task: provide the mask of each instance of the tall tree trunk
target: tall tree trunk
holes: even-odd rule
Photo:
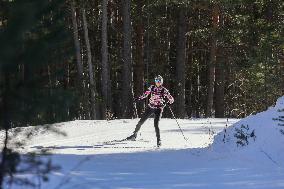
[[[139,0],[137,2],[137,15],[139,15],[139,16],[136,28],[136,48],[137,62],[134,69],[135,76],[134,85],[136,90],[135,91],[136,96],[140,95],[143,93],[144,85],[144,71],[145,71],[143,58],[144,54],[144,31],[143,24],[142,13],[143,1]],[[144,105],[143,103],[139,103],[138,105],[137,103],[137,109],[139,115],[142,111],[144,107]]]
[[[71,1],[71,5],[72,19],[74,39],[75,50],[76,56],[77,67],[78,75],[78,80],[81,86],[82,86],[83,72],[83,67],[81,57],[81,50],[79,38],[78,31],[77,17],[75,7],[75,2],[73,1]]]
[[[216,57],[217,62],[216,60],[215,81],[216,79],[215,86],[215,117],[218,118],[223,118],[224,116],[224,102],[225,94],[224,96],[225,80],[225,70],[224,68],[226,59],[224,54],[225,50],[221,50],[219,54],[220,55]],[[220,11],[219,16],[220,20],[220,24],[223,24],[223,17]]]
[[[179,12],[178,25],[177,47],[177,54],[176,71],[177,83],[176,92],[177,96],[176,97],[176,103],[177,117],[180,118],[184,118],[186,113],[185,110],[185,60],[186,56],[185,52],[186,48],[186,28],[187,30],[186,23],[186,16],[185,11],[182,7]]]
[[[84,112],[85,102],[84,95],[83,76],[83,66],[81,58],[81,50],[79,38],[78,29],[77,17],[76,13],[75,4],[74,0],[72,0],[71,3],[72,24],[73,26],[74,42],[76,58],[77,66],[77,71],[78,77],[77,81],[78,91],[80,92],[79,103],[79,117],[80,119],[84,117]]]
[[[185,91],[186,101],[186,115],[187,113],[188,117],[192,117],[193,109],[193,73],[193,53],[191,52],[193,48],[193,42],[191,38],[188,38],[187,47],[187,66],[186,71],[187,69],[187,76],[188,74],[186,81],[186,87],[184,88],[188,89]]]
[[[111,111],[111,101],[112,103],[111,96],[111,92],[110,73],[110,68],[108,60],[108,42],[107,33],[108,35],[107,26],[108,17],[107,14],[107,10],[108,0],[103,0],[102,3],[102,50],[101,48],[102,54],[102,84],[103,104],[103,119],[104,119],[108,118],[106,116],[108,111]]]
[[[64,83],[63,88],[64,90],[68,90],[69,89],[70,81],[70,62],[67,60],[64,65],[65,65],[64,70],[65,70],[64,75]],[[73,119],[71,118],[74,117],[76,116],[73,116],[73,112],[71,108],[70,107],[69,105],[66,111],[68,121],[69,120]]]
[[[2,121],[3,119],[3,125],[5,132],[3,148],[1,152],[1,156],[2,156],[0,160],[1,160],[0,165],[0,189],[4,188],[3,185],[4,178],[7,173],[7,169],[6,165],[8,149],[8,147],[7,149],[9,137],[8,135],[8,131],[10,127],[10,122],[8,105],[9,99],[8,101],[9,94],[8,96],[9,86],[9,75],[6,71],[6,73],[4,73],[4,89],[2,101],[2,107],[0,107],[1,111]]]
[[[201,108],[200,106],[201,102],[201,84],[200,80],[201,74],[201,70],[199,64],[192,69],[195,71],[195,76],[192,83],[193,87],[193,92],[194,90],[193,97],[193,103],[192,103],[194,107],[193,106],[194,113],[194,117],[199,118],[200,118],[200,114]]]
[[[121,3],[119,0],[113,0],[114,4],[114,11],[115,9],[114,16],[114,27],[119,28],[119,32],[115,32],[113,38],[113,45],[116,50],[115,52],[116,54],[115,59],[114,57],[113,67],[118,68],[114,71],[112,79],[114,82],[114,90],[113,95],[118,96],[115,98],[113,98],[113,111],[115,115],[115,117],[117,117],[121,118],[122,116],[122,95],[118,95],[118,93],[120,94],[122,86],[122,81],[121,76],[122,78],[121,69],[122,49],[122,44],[121,19],[121,11],[120,7]]]
[[[215,80],[216,78],[215,87],[215,117],[218,118],[223,118],[224,116],[224,92],[225,74],[224,63],[222,59],[220,60],[222,61],[218,61],[218,64],[216,65]]]
[[[144,85],[146,89],[147,88],[150,86],[149,81],[149,68],[151,64],[152,60],[152,55],[153,57],[151,46],[152,48],[152,44],[150,40],[151,35],[151,31],[150,20],[151,16],[150,9],[151,11],[149,4],[149,0],[147,0],[148,9],[147,14],[147,26],[145,38],[145,50],[146,56],[145,73],[145,81]],[[149,103],[149,99],[147,98],[146,97],[145,104],[147,104]]]
[[[129,0],[122,0],[122,4],[123,36],[123,69],[122,73],[123,77],[122,96],[123,96],[122,101],[122,105],[123,117],[127,118],[131,118],[133,114],[133,103],[132,105],[133,99],[133,91],[132,84],[133,80],[132,65],[131,44],[131,30],[130,11],[131,1]]]
[[[213,96],[214,92],[215,74],[216,55],[217,51],[217,38],[216,33],[218,25],[219,19],[219,9],[217,4],[213,4],[212,13],[212,24],[213,28],[211,39],[210,59],[208,63],[208,70],[207,96],[206,110],[205,115],[206,117],[210,117],[212,116],[213,106]]]
[[[86,46],[87,51],[87,55],[88,59],[87,58],[88,63],[89,73],[90,91],[91,112],[91,119],[96,119],[96,85],[94,81],[94,74],[92,62],[92,55],[91,50],[89,37],[88,30],[88,25],[86,17],[86,12],[84,7],[82,10],[83,22],[84,34]]]
[[[52,80],[52,67],[51,65],[47,65],[47,70],[48,78],[49,82],[48,80],[49,92],[49,97],[52,98],[53,94],[53,84],[54,82]],[[54,122],[55,122],[55,118],[54,105],[52,104],[50,104],[48,110],[48,116],[49,121]]]

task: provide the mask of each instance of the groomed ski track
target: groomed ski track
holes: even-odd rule
[[[259,116],[246,122],[245,120],[240,123],[247,123],[255,129],[257,137],[255,142],[246,147],[237,147],[234,139],[231,125],[240,120],[232,119],[188,119],[178,120],[188,142],[185,141],[174,119],[161,119],[160,126],[162,141],[162,148],[156,148],[156,139],[153,124],[153,119],[146,121],[137,137],[137,141],[118,141],[130,135],[139,119],[112,120],[108,121],[79,120],[51,125],[48,131],[41,127],[35,131],[33,126],[22,128],[22,133],[14,137],[12,141],[26,141],[26,147],[17,150],[22,153],[46,151],[51,152],[51,156],[42,156],[42,158],[51,158],[53,164],[60,166],[60,170],[54,171],[50,174],[49,182],[40,182],[41,189],[73,189],[77,188],[88,189],[170,189],[174,188],[193,189],[279,189],[284,187],[284,165],[283,161],[284,155],[284,138],[276,128],[269,129],[265,127],[276,123],[270,117],[276,117],[277,113],[273,110],[269,115]],[[231,132],[226,134],[228,138],[228,143],[222,143],[224,128]],[[38,177],[31,174],[17,175],[22,178],[28,177],[36,181]],[[13,185],[12,189],[24,189],[29,187]],[[22,134],[31,132],[33,136],[28,139]],[[50,130],[60,131],[61,134],[56,134]]]
[[[21,153],[30,152],[36,152],[42,150],[49,150],[54,154],[101,154],[124,153],[129,153],[143,151],[157,150],[156,145],[156,138],[153,123],[153,119],[149,119],[142,127],[139,133],[136,141],[119,141],[130,135],[134,130],[135,126],[139,119],[127,119],[123,120],[100,121],[84,120],[80,120],[56,124],[52,125],[52,130],[59,130],[65,135],[56,134],[51,131],[45,131],[44,129],[40,129],[33,133],[34,137],[27,141],[27,145],[24,149],[20,149]],[[177,124],[174,119],[161,119],[160,124],[160,128],[162,143],[160,150],[166,150],[194,148],[203,148],[209,146],[213,141],[213,136],[239,120],[236,119],[204,119],[178,120],[178,121],[188,141],[185,140],[180,131]],[[26,133],[29,129],[33,129],[33,127],[25,128]],[[24,139],[19,137],[20,141]]]

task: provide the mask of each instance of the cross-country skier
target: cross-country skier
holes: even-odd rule
[[[162,76],[159,75],[155,77],[155,85],[151,85],[148,89],[148,90],[144,92],[145,93],[136,99],[138,100],[142,100],[146,98],[150,95],[149,103],[144,113],[139,121],[136,126],[134,133],[130,136],[125,139],[128,140],[135,140],[137,136],[137,134],[140,129],[142,125],[153,113],[155,114],[154,123],[155,130],[157,139],[157,144],[158,148],[161,144],[160,133],[159,126],[158,128],[159,121],[162,115],[163,109],[166,105],[167,102],[171,104],[174,102],[174,99],[166,88],[162,86],[163,84],[163,80]]]

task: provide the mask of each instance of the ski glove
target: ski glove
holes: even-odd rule
[[[171,104],[173,104],[174,100],[172,99],[173,98],[169,99],[168,103]]]
[[[134,101],[139,102],[137,101],[143,100],[139,97],[135,97],[134,100]]]

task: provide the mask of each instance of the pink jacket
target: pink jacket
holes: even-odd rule
[[[162,86],[158,87],[154,85],[152,85],[144,92],[145,93],[138,98],[141,100],[146,98],[150,95],[151,95],[150,97],[148,106],[151,108],[163,108],[166,104],[167,100],[171,105],[174,101],[174,99],[166,88]]]

